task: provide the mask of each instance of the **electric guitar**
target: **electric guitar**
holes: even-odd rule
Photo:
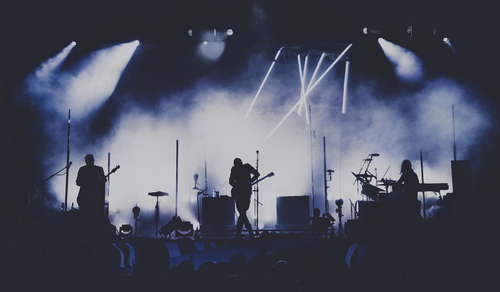
[[[105,177],[106,179],[110,176],[109,175],[117,171],[120,167],[120,165],[116,165],[118,166],[114,166],[116,167],[112,169]]]
[[[274,176],[274,172],[271,172],[269,173],[265,176],[251,183],[252,186],[263,180],[267,178],[272,177]],[[235,189],[234,186],[231,190],[231,195],[233,198],[238,194]]]
[[[263,180],[267,178],[272,177],[274,176],[274,172],[271,172],[269,173],[265,176],[251,183],[253,184],[250,185],[254,185]]]
[[[88,199],[93,191],[95,191],[95,190],[92,186],[91,188],[87,188],[83,189],[81,188],[78,196],[80,197],[80,200],[84,201]],[[117,166],[110,171],[107,175],[106,174],[104,178],[106,181],[108,177],[113,173],[117,171],[120,167],[118,164]],[[104,193],[104,188],[103,190]],[[104,183],[103,186],[104,187]]]

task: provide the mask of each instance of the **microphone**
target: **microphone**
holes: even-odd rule
[[[374,154],[369,154],[369,156],[376,157],[380,155],[377,153],[372,153]]]
[[[259,150],[257,150],[256,152],[258,155],[259,151]]]
[[[70,161],[67,167],[69,169],[72,164],[72,161]]]

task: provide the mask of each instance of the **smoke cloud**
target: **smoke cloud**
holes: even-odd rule
[[[314,206],[324,210],[325,185],[323,174],[324,157],[323,136],[326,144],[326,168],[335,170],[328,184],[329,210],[335,210],[334,200],[341,198],[346,202],[366,199],[361,195],[352,172],[357,173],[368,154],[376,153],[369,170],[380,178],[398,179],[400,163],[409,158],[421,180],[420,150],[423,154],[425,182],[448,183],[451,191],[451,161],[453,157],[453,134],[452,105],[455,109],[455,134],[459,159],[467,159],[468,151],[475,146],[476,139],[491,128],[491,118],[486,108],[474,101],[478,95],[474,90],[445,77],[428,80],[418,90],[410,91],[377,88],[371,80],[351,82],[346,115],[341,113],[344,62],[339,62],[307,98],[312,110],[311,127],[303,116],[293,113],[271,137],[265,138],[300,98],[300,78],[296,61],[277,63],[248,118],[244,117],[269,67],[262,56],[255,56],[236,74],[222,78],[215,73],[194,80],[181,90],[156,92],[161,98],[153,103],[146,102],[140,88],[127,83],[128,92],[114,92],[118,79],[109,75],[109,70],[123,72],[123,67],[104,66],[109,59],[104,55],[90,55],[85,65],[93,67],[79,72],[60,72],[47,80],[35,74],[26,79],[29,96],[42,111],[60,113],[44,122],[49,129],[57,119],[59,124],[57,131],[46,131],[64,142],[64,114],[70,106],[76,117],[71,122],[72,131],[71,158],[74,166],[70,169],[69,202],[76,204],[78,189],[75,183],[78,166],[84,166],[84,156],[90,152],[96,157],[96,164],[108,169],[108,153],[110,158],[110,168],[120,164],[120,170],[110,175],[109,188],[110,221],[116,226],[133,223],[132,208],[137,205],[143,210],[140,215],[147,223],[141,235],[154,236],[153,215],[157,197],[148,196],[148,192],[163,191],[170,195],[160,198],[160,226],[166,224],[174,214],[176,204],[180,218],[198,225],[198,202],[201,198],[196,190],[193,175],[199,174],[198,186],[211,194],[214,189],[221,195],[230,195],[229,174],[235,156],[256,167],[257,161],[261,176],[274,171],[275,176],[260,183],[259,221],[267,228],[276,225],[276,198],[280,196],[310,196],[314,190]],[[95,138],[87,126],[95,116],[87,114],[100,107],[110,94],[121,101],[105,136]],[[55,147],[48,147],[43,154],[48,174],[66,160],[65,143]],[[55,209],[64,199],[65,179],[57,178],[50,181]],[[344,204],[344,220],[350,218],[350,205]],[[249,212],[251,221],[255,216],[253,203]],[[311,66],[306,76],[312,76]],[[358,74],[351,68],[350,74]]]

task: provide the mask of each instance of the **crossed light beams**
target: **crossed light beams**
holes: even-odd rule
[[[122,74],[139,44],[139,40],[133,42],[116,45],[93,52],[86,58],[81,61],[77,64],[76,69],[69,71],[61,71],[60,68],[77,42],[73,42],[55,56],[45,61],[25,80],[27,91],[32,102],[44,107],[49,107],[56,110],[61,113],[66,113],[69,108],[80,114],[86,114],[90,111],[94,110],[104,102],[113,93]]]
[[[73,109],[77,112],[85,112],[96,108],[112,95],[121,76],[139,44],[138,40],[131,42],[117,45],[94,52],[81,65],[79,72],[72,76],[61,76],[66,85],[64,98],[66,99],[67,107]]]
[[[295,105],[270,133],[266,138],[266,139],[272,136],[276,130],[280,127],[293,111],[295,111],[300,105],[299,114],[301,109],[305,109],[306,113],[306,120],[309,125],[309,117],[307,111],[307,97],[311,92],[327,74],[345,54],[351,48],[352,44],[350,44],[336,59],[318,79],[319,80],[314,81],[316,75],[319,67],[323,60],[325,53],[323,53],[307,87],[307,89],[304,89],[305,78],[305,74],[307,66],[308,59],[307,55],[305,58],[304,65],[304,71],[302,74],[301,62],[300,55],[298,55],[299,68],[301,81],[301,96],[299,100]],[[257,97],[256,95],[254,102]]]

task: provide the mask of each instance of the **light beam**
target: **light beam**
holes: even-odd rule
[[[323,53],[320,58],[314,71],[307,88],[306,92],[310,87],[316,76],[319,68],[325,56],[325,53]],[[301,95],[301,100],[302,102],[298,110],[299,115],[301,110],[302,109],[307,109],[307,103],[306,99],[307,95],[302,92]],[[305,110],[306,114],[306,119],[308,125],[309,123],[309,114],[307,110]]]
[[[41,64],[39,68],[35,72],[36,78],[46,78],[50,77],[58,71],[67,57],[71,51],[76,45],[76,42],[73,41],[56,55]]]
[[[382,38],[379,38],[378,41],[380,45],[389,61],[393,64],[395,72],[398,78],[404,81],[410,82],[414,82],[420,80],[423,76],[423,71],[422,66],[420,61],[416,55],[410,51],[402,47],[388,41]]]
[[[60,82],[66,86],[60,97],[66,99],[66,104],[62,103],[60,109],[65,111],[70,108],[79,113],[87,112],[95,109],[111,96],[123,72],[139,44],[138,40],[133,42],[117,45],[97,51],[91,54],[88,59],[84,61],[76,75],[68,74],[61,76]]]
[[[343,94],[342,113],[343,114],[347,113],[346,112],[347,93],[348,85],[349,66],[350,64],[348,60],[347,62],[346,60],[345,69],[344,87]]]
[[[256,101],[265,83],[275,64],[275,63],[279,56],[283,48],[280,48],[277,53],[274,60],[271,65],[263,81],[250,106],[245,116],[245,121],[248,116]]]
[[[322,75],[313,85],[311,88],[310,86],[306,92],[306,95],[308,95],[317,85],[324,77],[336,64],[347,52],[352,46],[352,44],[350,44],[338,57],[330,66]]]
[[[290,115],[299,105],[303,105],[303,101],[314,88],[335,65],[345,54],[351,47],[352,45],[351,43],[338,57],[321,76],[312,86],[308,87],[305,94],[302,96],[305,96],[298,101],[298,102],[292,109],[278,124],[266,138],[266,139],[270,137],[283,123]],[[304,76],[303,80],[305,77],[305,70],[304,72]],[[307,62],[307,56],[306,58],[306,64]]]

